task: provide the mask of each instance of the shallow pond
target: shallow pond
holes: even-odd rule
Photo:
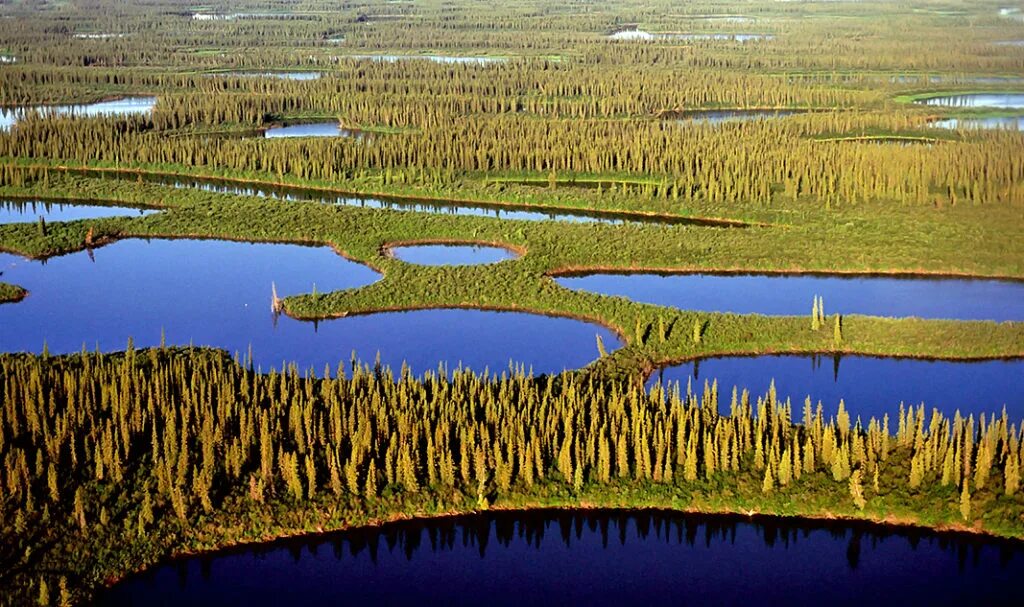
[[[127,579],[100,598],[100,605],[273,605],[288,604],[377,605],[862,605],[982,605],[1013,604],[1019,596],[1019,581],[1024,574],[1024,552],[1019,545],[917,531],[756,518],[699,517],[661,512],[603,512],[575,513],[546,511],[531,513],[496,513],[425,522],[400,522],[375,529],[354,531],[188,558]]]
[[[538,221],[555,221],[575,223],[601,223],[618,225],[632,223],[667,225],[694,225],[714,227],[738,227],[733,224],[711,220],[683,218],[645,217],[641,215],[562,210],[555,211],[525,210],[521,207],[438,201],[433,201],[338,194],[294,186],[274,186],[266,185],[252,186],[232,181],[209,178],[190,178],[148,174],[122,174],[85,170],[76,170],[72,173],[103,179],[130,180],[135,181],[139,179],[181,189],[196,189],[220,193],[261,197],[289,201],[304,200],[354,207],[464,216],[475,216],[509,220]]]
[[[266,129],[263,133],[264,138],[322,137],[338,137],[361,138],[365,135],[360,131],[342,128],[337,122],[324,122],[320,123],[297,124],[285,126],[277,126]]]
[[[781,118],[798,114],[805,112],[797,110],[751,109],[753,110],[732,109],[734,110],[698,110],[688,111],[671,114],[670,118],[677,119],[684,123],[696,123],[719,124],[727,122],[752,121]]]
[[[127,97],[118,99],[87,104],[69,105],[38,106],[31,108],[0,108],[0,130],[8,129],[19,120],[24,117],[29,110],[35,110],[45,116],[54,115],[71,115],[77,117],[85,117],[145,114],[151,112],[156,102],[156,97]]]
[[[784,355],[772,356],[710,358],[669,367],[655,372],[649,380],[649,385],[659,380],[666,384],[678,381],[684,394],[689,381],[695,393],[702,391],[705,381],[718,380],[720,410],[728,414],[733,386],[749,389],[753,396],[766,393],[773,379],[780,400],[792,399],[796,421],[802,421],[803,400],[809,395],[814,403],[821,401],[826,415],[834,415],[842,398],[854,419],[859,415],[865,420],[889,414],[891,424],[895,421],[900,402],[916,405],[924,402],[928,411],[935,407],[950,417],[958,409],[963,414],[1000,413],[1005,404],[1010,420],[1016,423],[1024,418],[1024,360],[1003,361],[957,362],[851,356],[840,357]]]
[[[514,259],[518,256],[512,251],[503,247],[474,245],[430,244],[419,245],[397,246],[387,249],[395,258],[412,264],[432,266],[457,265],[470,265],[491,264],[506,260]]]
[[[616,336],[602,327],[574,320],[528,314],[466,310],[434,310],[354,316],[315,323],[298,321],[271,313],[272,282],[280,296],[360,287],[376,281],[380,275],[363,265],[346,260],[327,247],[184,240],[126,240],[86,252],[35,262],[0,253],[0,280],[25,287],[30,295],[20,303],[0,305],[0,351],[40,351],[45,341],[50,352],[65,353],[98,347],[103,351],[123,349],[130,336],[138,346],[158,345],[164,329],[168,345],[207,345],[245,354],[251,345],[256,363],[265,370],[284,361],[321,372],[327,364],[347,363],[354,350],[363,362],[372,362],[379,351],[382,363],[398,370],[406,360],[417,374],[436,369],[440,362],[454,369],[460,362],[475,369],[505,370],[510,360],[532,367],[536,373],[554,372],[585,365],[597,357],[596,336],[600,335],[609,350],[618,346]]]
[[[968,94],[933,97],[919,100],[915,103],[933,106],[956,107],[993,108],[1018,109],[1024,108],[1024,93],[977,93],[975,94]]]
[[[950,129],[999,129],[1024,131],[1024,116],[1008,116],[1003,117],[963,118],[952,118],[937,120],[930,122],[930,126],[937,128]]]
[[[211,76],[230,77],[249,78],[262,78],[301,81],[309,81],[319,79],[323,76],[321,72],[302,71],[273,71],[255,72],[231,71],[229,72],[215,72],[208,74]]]
[[[689,41],[731,41],[740,42],[772,40],[775,36],[764,34],[738,33],[653,33],[638,29],[629,29],[616,32],[608,35],[608,39],[618,41],[643,41],[666,40]]]
[[[120,206],[77,204],[73,204],[61,202],[0,200],[0,224],[14,223],[35,222],[41,217],[47,222],[69,221],[115,217],[135,217],[148,215],[158,211],[150,209],[143,209]]]
[[[632,274],[597,273],[584,275],[559,277],[554,280],[565,287],[627,298],[640,302],[691,310],[745,314],[784,315],[810,315],[815,295],[823,297],[826,315],[835,313],[895,317],[912,316],[937,319],[1014,321],[1024,321],[1024,282],[971,279],[952,279],[818,276],[814,275],[753,275],[675,274],[638,273]]]
[[[420,60],[446,64],[485,64],[508,61],[506,57],[475,56],[419,55],[386,54],[355,54],[343,56],[344,58],[356,60],[365,60],[387,62],[392,63],[400,61],[413,60]]]

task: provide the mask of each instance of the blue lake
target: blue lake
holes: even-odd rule
[[[22,302],[0,306],[0,351],[41,351],[44,341],[52,353],[77,352],[83,347],[108,351],[124,349],[130,337],[138,347],[159,345],[163,329],[169,345],[214,346],[245,355],[251,345],[255,363],[265,370],[290,362],[321,372],[328,363],[333,369],[356,353],[363,362],[371,363],[379,351],[381,363],[398,371],[405,361],[418,375],[444,364],[453,369],[461,363],[478,371],[507,369],[511,360],[539,374],[584,366],[599,356],[595,342],[598,334],[610,350],[620,345],[615,335],[605,328],[575,320],[520,313],[467,310],[428,310],[353,316],[313,323],[271,313],[272,283],[280,296],[308,293],[354,288],[374,283],[380,276],[365,266],[346,260],[327,247],[186,240],[125,240],[94,250],[36,262],[0,253],[0,280],[25,287],[30,293]]]
[[[158,211],[153,210],[119,206],[76,204],[57,202],[0,200],[0,224],[31,222],[36,222],[41,216],[46,222],[69,221],[115,217],[133,217],[144,216]]]
[[[625,297],[635,301],[690,310],[744,314],[785,315],[810,315],[815,295],[823,297],[826,315],[836,313],[896,317],[913,316],[934,319],[1024,321],[1024,283],[998,280],[820,276],[677,274],[638,273],[634,274],[595,273],[586,275],[559,277],[555,279],[562,286],[601,294]]]
[[[516,254],[510,250],[502,247],[490,246],[438,244],[436,245],[414,245],[390,247],[389,251],[398,259],[412,264],[433,266],[456,265],[470,265],[489,264],[516,258]]]
[[[1024,575],[1024,551],[1019,544],[983,542],[975,538],[857,526],[762,519],[688,516],[661,512],[605,512],[573,513],[551,511],[521,514],[499,513],[424,522],[409,522],[188,558],[127,579],[99,598],[99,605],[402,605],[799,605],[1011,605],[1019,600],[1019,581]]]
[[[957,362],[851,356],[844,357],[783,355],[773,356],[710,358],[669,367],[656,371],[647,382],[649,386],[660,380],[666,386],[677,383],[684,394],[689,382],[694,392],[702,392],[705,382],[718,381],[720,410],[728,414],[733,386],[749,389],[754,403],[757,395],[766,394],[773,379],[780,402],[788,398],[793,402],[795,421],[802,421],[802,410],[805,398],[810,395],[813,403],[822,402],[826,415],[834,415],[842,398],[852,417],[861,416],[864,420],[889,414],[891,424],[895,419],[901,402],[915,406],[923,402],[929,412],[933,407],[950,416],[958,409],[962,414],[1001,413],[1005,404],[1010,419],[1016,423],[1024,418],[1024,360],[967,362]]]

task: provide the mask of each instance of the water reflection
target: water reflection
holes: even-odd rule
[[[498,513],[419,522],[410,522],[187,559],[127,580],[102,597],[100,604],[273,604],[278,601],[326,604],[579,604],[602,605],[647,604],[774,604],[853,605],[884,598],[885,604],[948,604],[963,599],[969,604],[1002,603],[1015,595],[1016,581],[1024,571],[1020,545],[911,530],[886,530],[877,527],[730,517],[690,516],[665,512],[579,512],[542,511],[531,513]]]

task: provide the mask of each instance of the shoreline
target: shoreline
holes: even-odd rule
[[[1001,535],[979,527],[962,524],[926,524],[914,519],[892,516],[853,516],[828,512],[795,514],[791,515],[726,507],[711,509],[656,504],[633,506],[597,504],[584,501],[574,504],[546,504],[537,502],[511,506],[496,505],[485,509],[455,509],[436,513],[414,512],[397,512],[385,517],[371,518],[357,524],[343,523],[335,527],[323,528],[314,531],[302,530],[289,531],[254,540],[229,540],[207,549],[187,549],[175,551],[148,565],[105,580],[100,592],[106,591],[134,577],[145,575],[155,569],[197,558],[212,558],[264,548],[273,549],[294,542],[322,539],[341,534],[365,532],[401,525],[428,525],[436,522],[486,517],[491,514],[523,516],[561,514],[631,515],[644,514],[663,514],[671,516],[717,519],[729,522],[765,523],[774,522],[795,527],[803,525],[838,526],[846,529],[857,528],[894,533],[918,532],[937,537],[976,540],[991,545],[1007,545],[1024,546],[1024,536]]]

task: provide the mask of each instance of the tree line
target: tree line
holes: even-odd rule
[[[531,377],[519,371],[490,376],[459,372],[413,378],[406,368],[398,372],[351,363],[316,374],[292,368],[261,375],[219,353],[200,350],[134,349],[115,356],[87,353],[63,357],[15,355],[0,356],[0,392],[3,396],[0,443],[4,561],[21,588],[38,588],[37,570],[30,567],[40,534],[65,533],[72,539],[115,528],[138,538],[170,524],[184,529],[215,516],[229,504],[322,504],[340,501],[366,510],[388,500],[410,503],[423,496],[456,495],[478,510],[549,486],[562,487],[572,495],[622,484],[713,491],[754,486],[753,494],[769,499],[780,491],[797,500],[840,493],[849,511],[865,510],[896,491],[912,504],[934,507],[937,498],[941,519],[966,521],[995,516],[998,528],[1019,530],[1012,514],[1020,511],[1021,429],[1005,416],[949,417],[921,406],[901,407],[894,418],[853,420],[842,404],[833,417],[807,399],[798,419],[791,402],[778,400],[773,386],[762,396],[732,388],[728,415],[720,415],[717,383],[706,384],[701,392],[605,381],[579,375]]]

